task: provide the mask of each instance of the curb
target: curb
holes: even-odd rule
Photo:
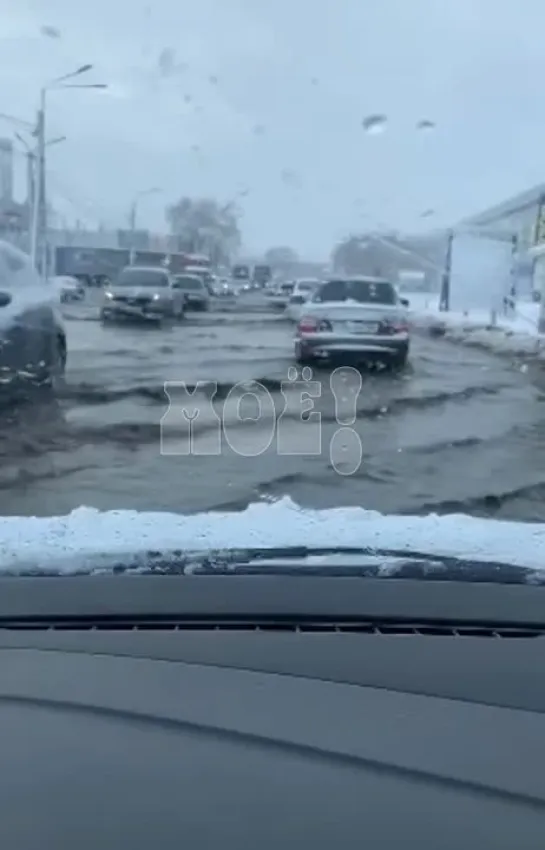
[[[411,318],[411,328],[413,332],[437,339],[442,339],[450,343],[483,350],[498,356],[526,360],[545,364],[545,338],[523,333],[518,333],[501,327],[481,324],[477,325],[470,323],[456,327],[449,327],[449,323],[433,316],[415,315]]]

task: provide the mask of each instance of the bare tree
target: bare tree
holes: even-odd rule
[[[229,263],[232,257],[240,249],[241,241],[238,210],[232,203],[221,205],[213,199],[194,199],[183,196],[179,201],[167,208],[166,218],[172,234],[177,238],[178,250],[185,252],[206,254],[214,264],[221,263]]]

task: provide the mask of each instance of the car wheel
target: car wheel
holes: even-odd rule
[[[66,340],[63,334],[58,334],[56,352],[56,362],[54,365],[58,375],[64,376],[66,370],[67,356]]]
[[[390,359],[388,365],[393,369],[397,371],[403,370],[406,367],[408,359],[408,348],[393,355]]]
[[[63,386],[67,359],[66,341],[64,335],[60,333],[56,336],[53,346],[53,350],[49,349],[46,353],[38,376],[38,389],[41,395],[45,390],[46,394],[59,389]]]

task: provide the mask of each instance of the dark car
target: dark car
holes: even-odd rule
[[[262,264],[254,266],[253,273],[253,282],[261,288],[266,286],[272,278],[272,270],[270,266]]]
[[[250,281],[250,266],[243,264],[239,264],[233,266],[231,274],[233,280],[241,282]]]
[[[36,388],[51,388],[64,371],[66,363],[66,334],[58,306],[58,290],[51,284],[42,280],[34,269],[28,256],[8,243],[0,242],[0,402],[4,405],[20,398],[28,398]]]

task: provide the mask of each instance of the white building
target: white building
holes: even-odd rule
[[[533,188],[510,198],[501,203],[463,221],[462,225],[497,233],[499,237],[503,234],[507,238],[516,236],[519,274],[521,284],[525,281],[524,289],[533,289],[545,292],[545,184],[541,184]]]

